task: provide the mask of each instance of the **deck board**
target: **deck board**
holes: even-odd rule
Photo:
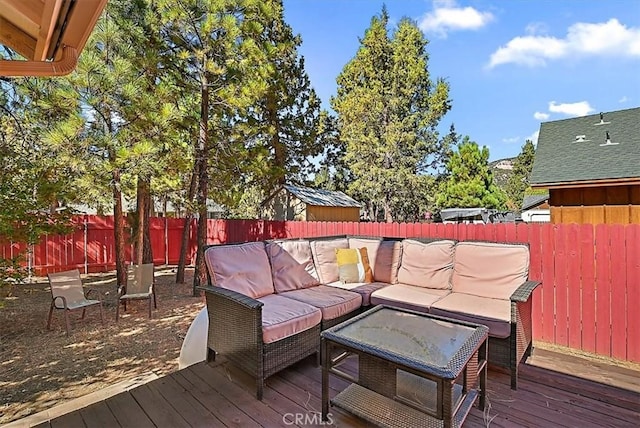
[[[366,422],[338,408],[331,408],[332,425],[320,425],[321,395],[321,369],[315,366],[313,356],[271,377],[266,382],[263,402],[255,399],[255,383],[252,378],[227,362],[201,363],[177,372],[39,425],[43,427],[167,427],[194,426],[237,427],[329,426],[340,427],[369,427]],[[601,376],[631,388],[626,389],[568,375],[552,369],[552,354],[545,354],[544,366],[522,365],[520,372],[519,390],[511,391],[509,375],[490,370],[487,390],[490,407],[484,413],[474,406],[464,424],[465,428],[493,427],[502,428],[541,426],[622,427],[639,425],[640,395],[633,387],[635,371],[614,369],[610,376],[605,372]],[[330,395],[334,396],[349,384],[343,380],[330,375]],[[344,370],[353,373],[357,371],[357,360],[347,359]],[[571,366],[571,360],[559,359],[558,370]],[[295,421],[296,415],[304,415],[310,419]]]

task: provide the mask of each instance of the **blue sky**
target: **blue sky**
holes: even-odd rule
[[[359,41],[374,15],[380,14],[383,2],[387,5],[392,27],[403,17],[413,18],[428,40],[429,68],[432,78],[443,77],[449,82],[453,109],[441,120],[440,129],[444,134],[453,122],[458,133],[490,148],[491,160],[517,155],[526,139],[537,141],[537,133],[542,122],[640,106],[640,0],[458,0],[284,0],[286,21],[304,40],[299,50],[305,58],[306,70],[325,108],[330,108],[329,98],[336,93],[336,77],[357,52]]]

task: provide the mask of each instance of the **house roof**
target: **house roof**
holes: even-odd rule
[[[360,208],[361,204],[352,198],[339,191],[332,191],[321,189],[315,189],[303,187],[298,187],[290,185],[284,185],[283,188],[308,205],[338,207],[356,207]]]
[[[534,208],[539,205],[543,204],[545,202],[549,199],[549,193],[537,195],[525,195],[522,204],[522,211]]]
[[[589,182],[616,181],[620,182],[640,180],[640,107],[562,120],[541,123],[535,159],[529,184],[535,187],[550,187],[558,185],[577,184]]]
[[[18,53],[27,60],[0,60],[0,76],[51,76],[68,74],[75,69],[80,54],[108,0],[0,0],[0,44]]]

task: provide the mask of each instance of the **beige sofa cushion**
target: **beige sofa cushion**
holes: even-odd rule
[[[339,279],[339,272],[337,263],[336,252],[335,250],[339,248],[349,248],[347,237],[343,238],[310,240],[312,253],[319,280],[322,284],[326,284],[340,280]]]
[[[271,273],[275,290],[278,293],[302,288],[306,288],[320,284],[312,257],[309,241],[305,240],[287,240],[283,241],[275,241],[266,244],[266,249],[271,265]]]
[[[322,311],[322,320],[331,320],[347,314],[360,308],[362,302],[362,298],[360,294],[329,286],[321,285],[316,287],[291,291],[281,294],[282,296],[303,302],[318,308]]]
[[[426,313],[433,304],[441,298],[449,293],[449,290],[439,289],[431,289],[405,284],[398,283],[398,284],[389,285],[376,291],[371,294],[371,305],[384,305],[408,309]]]
[[[281,295],[271,294],[257,299],[264,304],[262,308],[262,334],[264,343],[271,343],[276,341],[293,335],[318,325],[321,321],[322,315],[319,309],[305,303],[283,297]]]
[[[398,282],[398,269],[400,265],[402,256],[402,241],[382,241],[376,254],[375,264],[373,268],[374,274],[374,281],[379,282],[394,284]]]
[[[372,293],[390,284],[387,283],[376,282],[368,283],[342,283],[341,281],[337,281],[326,285],[343,289],[358,293],[362,296],[362,306],[370,306],[371,302],[370,297]]]
[[[264,242],[253,242],[244,244],[212,246],[205,251],[205,261],[214,285],[224,288],[233,290],[253,298],[259,298],[275,292],[271,274],[271,269],[265,249]]]
[[[426,243],[415,240],[405,239],[403,242],[403,251],[401,264],[398,273],[398,282],[421,287],[439,289],[451,289],[450,279],[453,267],[455,242],[448,240],[442,240]]]
[[[348,240],[349,248],[353,249],[366,248],[370,266],[371,266],[372,272],[374,272],[378,250],[380,246],[382,239],[373,238],[355,237],[349,237]]]
[[[527,280],[529,267],[529,250],[526,245],[516,244],[505,244],[478,242],[461,242],[456,245],[454,259],[454,269],[452,277],[452,288],[453,292],[465,293],[484,297],[509,300],[512,293]]]
[[[481,297],[463,293],[456,293],[454,292],[434,303],[429,312],[433,314],[479,324],[486,325],[489,329],[490,336],[501,338],[505,338],[510,336],[511,303],[507,300]]]

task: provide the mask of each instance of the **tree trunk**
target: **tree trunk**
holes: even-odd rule
[[[276,175],[274,179],[276,187],[282,185],[286,184],[286,172],[287,154],[285,145],[281,142],[279,133],[280,129],[280,123],[278,119],[278,107],[276,97],[274,93],[270,93],[267,97],[267,107],[266,105],[269,126],[273,128],[273,133],[271,136],[271,144],[274,154],[274,163]],[[273,191],[275,189],[269,189],[269,192]]]
[[[136,252],[135,260],[136,264],[140,265],[143,263],[144,247],[144,180],[138,175],[137,182],[137,217],[135,246]]]
[[[153,251],[151,243],[150,234],[150,216],[152,200],[151,197],[151,185],[149,179],[144,179],[144,217],[143,230],[144,234],[143,251],[143,263],[153,263]]]
[[[186,255],[189,243],[191,221],[193,218],[193,213],[188,203],[187,204],[182,235],[181,247],[176,277],[176,283],[183,284],[185,281]],[[187,199],[189,204],[193,201],[196,192],[199,172],[199,163],[197,157],[194,163],[194,168],[190,182]]]
[[[208,158],[209,152],[208,129],[209,89],[206,73],[203,69],[201,81],[201,106],[200,127],[197,157],[199,163],[197,200],[199,213],[197,235],[197,251],[193,287],[193,295],[198,297],[199,293],[197,287],[207,284],[206,267],[204,260],[204,247],[207,241],[207,209],[208,187]],[[202,63],[206,63],[206,58]]]
[[[124,236],[125,224],[122,203],[122,197],[120,189],[120,173],[119,169],[114,169],[112,172],[113,185],[112,183],[114,206],[114,227],[115,249],[115,253],[117,285],[119,286],[127,284],[127,274],[125,260],[125,241]]]

